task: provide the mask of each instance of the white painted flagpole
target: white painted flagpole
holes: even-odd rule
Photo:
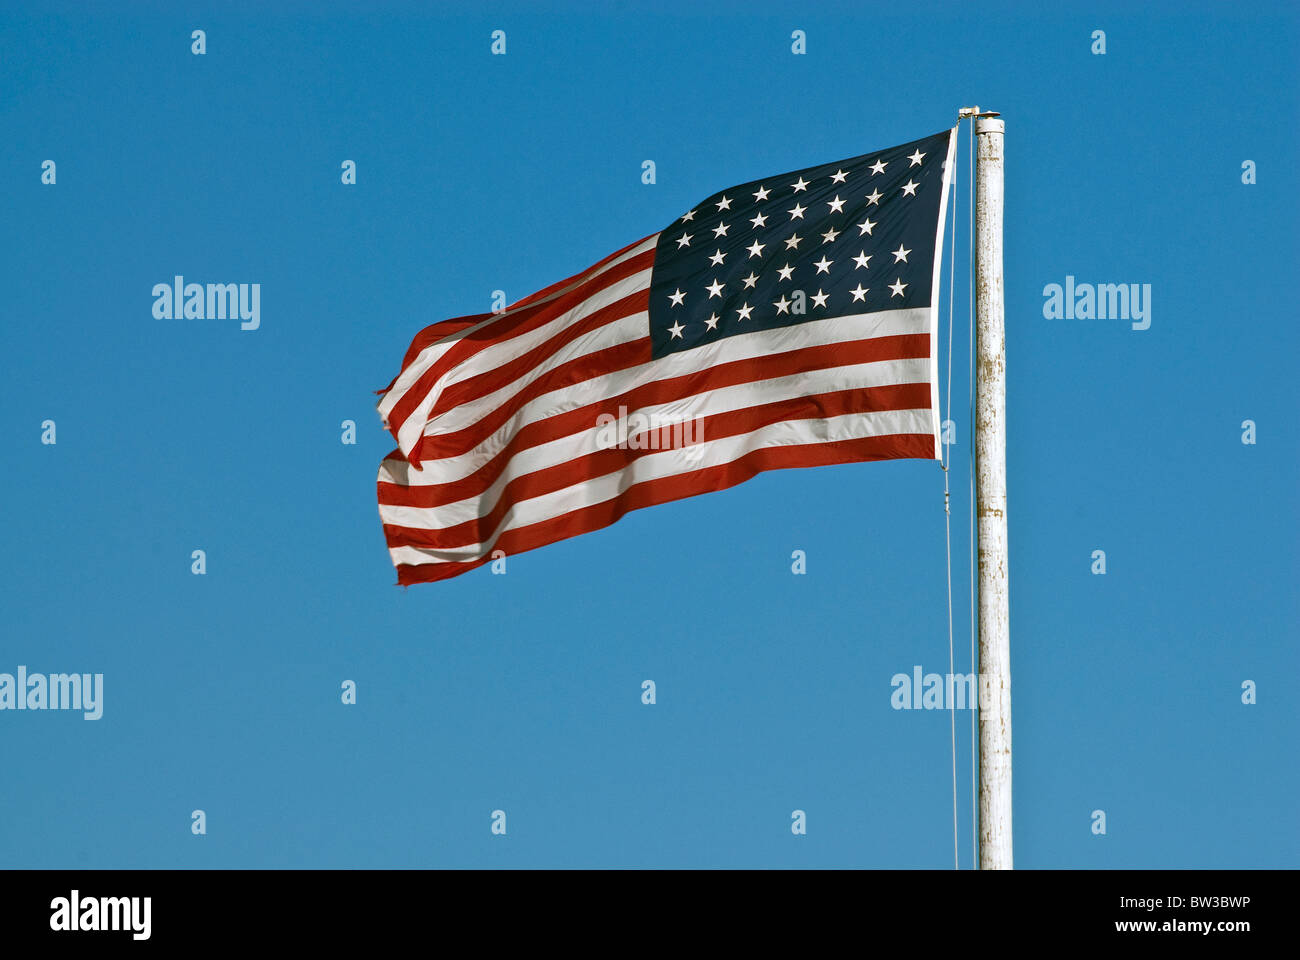
[[[975,116],[976,157],[975,239],[976,255],[976,408],[975,412],[976,506],[978,529],[979,740],[979,865],[981,869],[1012,869],[1012,767],[1005,422],[1005,328],[1003,274],[1003,119],[988,114]]]

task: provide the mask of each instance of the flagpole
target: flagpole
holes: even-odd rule
[[[975,116],[976,158],[975,236],[976,258],[976,408],[975,412],[976,502],[978,533],[979,741],[979,863],[980,869],[1012,869],[1012,780],[1005,399],[1005,330],[1003,273],[1003,157],[1004,123],[997,114],[983,113]]]

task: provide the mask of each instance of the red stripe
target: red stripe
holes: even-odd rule
[[[524,334],[553,320],[627,277],[652,267],[655,251],[649,250],[611,268],[604,273],[587,280],[575,289],[549,300],[500,317],[500,323],[491,324],[456,341],[406,390],[390,412],[388,418],[390,432],[396,439],[401,427],[445,373],[481,351]],[[606,315],[606,322],[612,322],[620,317]],[[643,293],[648,306],[648,283]]]
[[[405,369],[422,350],[446,336],[488,319],[495,314],[488,313],[440,321],[425,328],[416,335],[402,362],[401,368]],[[649,238],[644,237],[611,254],[580,273],[551,285],[512,304],[505,309],[507,313],[535,302],[576,282],[593,273]]]
[[[412,451],[411,460],[417,468],[423,469],[423,463],[468,452],[494,433],[524,405],[541,396],[605,374],[641,365],[651,360],[651,340],[647,338],[631,341],[568,361],[537,377],[507,402],[467,428],[444,434],[422,436]]]
[[[392,390],[403,370],[410,365],[424,348],[446,337],[478,324],[493,314],[478,314],[444,320],[429,326],[418,333],[404,357],[398,374],[393,379],[388,386],[375,392],[382,395]]]
[[[891,435],[815,444],[762,448],[732,462],[634,485],[616,499],[592,505],[549,520],[506,531],[494,547],[511,556],[608,526],[630,511],[732,487],[764,471],[891,459],[934,459],[934,436],[928,433]],[[397,565],[399,585],[445,580],[492,561],[491,555],[472,561]]]
[[[593,428],[600,413],[616,414],[621,405],[632,411],[720,388],[852,364],[903,359],[924,359],[929,357],[929,334],[907,334],[807,347],[776,354],[727,362],[699,371],[642,385],[617,396],[523,425],[511,438],[507,445],[473,474],[444,484],[411,486],[401,483],[379,482],[379,492],[382,502],[405,506],[432,507],[482,494],[500,475],[512,457],[526,449]],[[466,431],[430,438],[420,451],[427,456],[437,451],[440,456],[454,455],[442,451],[472,442],[464,451],[475,447],[491,434],[477,423]],[[929,395],[911,406],[929,408]],[[431,459],[425,461],[426,468],[436,472],[438,464]],[[512,402],[506,409],[511,416],[522,404]],[[508,417],[500,414],[492,419],[503,423]],[[471,432],[471,441],[459,438],[465,432]]]
[[[477,401],[521,379],[572,341],[603,326],[648,310],[648,289],[637,291],[597,310],[578,322],[569,324],[549,339],[504,364],[476,375],[450,386],[440,394],[429,415],[430,419],[446,411]]]
[[[514,303],[506,309],[511,310],[528,305],[554,293],[577,281],[585,276],[593,273],[650,238],[656,234],[650,234],[633,242],[604,258],[580,273],[551,285]]]
[[[429,529],[384,524],[388,547],[407,546],[449,549],[490,541],[510,509],[518,503],[625,469],[640,457],[654,454],[660,451],[610,448],[577,458],[562,464],[517,477],[508,482],[488,514],[450,527]],[[785,399],[701,418],[702,439],[711,441],[748,433],[776,423],[795,420],[820,420],[852,413],[929,408],[931,387],[927,382],[856,389]],[[380,500],[385,503],[383,487],[392,485],[380,484]],[[933,457],[933,441],[930,437],[929,456]]]

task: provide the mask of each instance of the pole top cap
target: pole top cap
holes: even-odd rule
[[[977,116],[974,121],[975,125],[974,130],[975,134],[1003,134],[1005,130],[1005,122],[995,114],[991,115],[986,115]]]

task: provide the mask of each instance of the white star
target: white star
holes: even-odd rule
[[[747,289],[754,287],[758,278],[752,271],[747,277],[743,278],[744,288]]]
[[[761,186],[759,190],[753,194],[757,202],[768,198],[769,192],[766,188]]]
[[[831,177],[833,183],[844,183],[847,174],[841,170],[837,170]]]
[[[799,218],[802,219],[806,208],[796,203],[796,207],[788,211],[791,215],[791,219]]]
[[[715,329],[720,319],[716,313],[711,313],[710,317],[704,321],[707,329]]]
[[[787,313],[791,302],[786,299],[784,296],[779,300],[772,303],[777,309],[777,314]]]
[[[825,243],[832,243],[840,233],[832,228],[822,234]]]
[[[865,250],[861,250],[859,254],[853,257],[857,265],[857,268],[867,268],[871,256],[865,254]]]
[[[909,284],[902,283],[899,277],[894,284],[888,285],[892,292],[891,296],[903,296],[903,289]]]
[[[837,194],[833,201],[828,201],[828,205],[830,208],[830,212],[836,212],[834,213],[842,212],[842,208],[845,201],[840,199]]]
[[[710,291],[710,298],[720,295],[725,285],[720,283],[714,278],[713,283],[706,286],[706,289]]]
[[[863,223],[857,225],[860,230],[860,235],[871,235],[876,222],[871,221],[868,217]]]
[[[801,176],[798,181],[791,185],[795,192],[800,192],[806,190],[807,184]]]
[[[870,168],[873,174],[883,173],[887,162],[883,162],[878,159]]]
[[[717,204],[718,210],[725,210],[730,209],[731,201],[724,195]]]
[[[726,254],[725,254],[719,249],[712,255],[710,255],[709,259],[714,266],[721,265],[725,259]]]
[[[680,323],[680,321],[675,321],[674,325],[666,329],[671,333],[671,338],[683,338],[681,331],[685,328]]]
[[[765,245],[758,243],[756,239],[755,242],[750,247],[746,248],[750,253],[750,258],[760,256]]]
[[[908,165],[910,166],[920,165],[921,161],[926,154],[922,153],[918,149],[911,155],[907,158],[912,162]]]
[[[794,269],[788,263],[781,268],[778,268],[778,273],[781,280],[790,280]]]
[[[866,198],[869,202],[870,205],[878,204],[881,194],[874,189],[872,194],[866,196]]]
[[[767,219],[766,215],[759,213],[755,218],[751,218],[751,222],[755,228],[760,227],[765,225]]]
[[[753,308],[746,303],[738,311],[738,319],[741,320],[748,319],[750,314],[752,313]]]
[[[721,222],[714,229],[715,238],[721,236],[725,236],[730,227],[726,224]]]
[[[901,262],[908,262],[907,258],[911,251],[910,249],[905,249],[901,244],[897,251],[891,251],[895,257],[895,263]]]
[[[692,237],[688,234],[684,233],[677,242],[678,242],[679,249],[683,247],[689,246],[690,241]]]
[[[821,260],[813,264],[817,269],[817,274],[824,273],[829,274],[829,267],[834,262],[829,260],[823,255]]]
[[[693,219],[695,215],[696,211],[692,210],[680,218],[683,222],[689,221]]]
[[[812,300],[815,306],[825,308],[828,295],[819,287],[818,292],[811,297]]]
[[[677,306],[682,305],[686,294],[678,288],[674,294],[669,295],[669,298],[672,302],[672,306]]]
[[[849,292],[853,295],[853,301],[855,302],[864,300],[866,291],[867,293],[870,288],[863,288],[859,282],[857,287]]]
[[[920,185],[915,182],[910,180],[902,188],[904,195],[915,196],[916,189]]]
[[[786,240],[786,249],[797,249],[797,247],[802,238],[800,238],[796,233]]]

